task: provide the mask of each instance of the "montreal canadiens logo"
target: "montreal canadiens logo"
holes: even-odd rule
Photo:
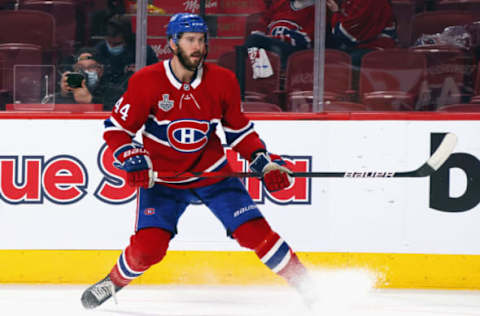
[[[148,216],[155,215],[156,211],[155,212],[155,208],[148,208],[144,210],[144,214]]]
[[[297,24],[291,21],[285,20],[278,20],[269,24],[268,27],[271,31],[271,34],[274,36],[286,35],[285,32],[287,30],[294,30],[296,31],[301,30],[301,27]]]
[[[170,123],[167,129],[167,133],[168,141],[173,148],[179,151],[184,152],[194,152],[199,150],[205,146],[208,141],[209,121],[182,120],[178,120]]]

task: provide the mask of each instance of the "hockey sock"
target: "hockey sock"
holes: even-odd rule
[[[161,261],[166,253],[171,236],[171,233],[158,228],[146,228],[138,231],[130,238],[130,244],[122,253],[110,273],[110,279],[115,285],[123,287],[128,284],[133,280],[141,275],[151,266]]]
[[[287,282],[295,286],[297,282],[304,277],[307,271],[291,248],[277,233],[272,230],[264,218],[250,221],[242,225],[233,233],[233,237],[238,241],[241,246],[254,250],[256,254],[262,262],[274,272],[286,279]]]

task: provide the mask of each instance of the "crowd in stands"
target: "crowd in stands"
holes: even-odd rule
[[[355,111],[363,110],[438,111],[454,104],[462,104],[474,111],[480,104],[480,82],[477,67],[480,54],[480,5],[471,0],[460,1],[450,0],[326,0],[327,24],[325,40],[324,110]],[[135,18],[136,0],[72,0],[58,1],[0,0],[0,28],[12,31],[0,33],[0,110],[8,104],[35,103],[80,104],[102,104],[103,110],[109,111],[126,88],[130,77],[135,71]],[[313,82],[315,7],[314,0],[258,0],[244,1],[204,0],[210,33],[208,62],[214,62],[232,70],[237,76],[241,88],[245,111],[271,111],[308,112],[313,110]],[[166,0],[162,1],[149,1],[147,66],[169,56],[169,52],[165,48],[165,27],[171,15],[180,11],[199,13],[201,0],[183,1]],[[77,87],[69,86],[68,77],[83,78]],[[29,65],[28,71],[21,72],[15,65]]]

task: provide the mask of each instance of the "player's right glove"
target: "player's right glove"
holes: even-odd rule
[[[250,164],[249,168],[254,172],[263,175],[263,182],[268,191],[272,192],[277,191],[284,189],[288,187],[292,184],[292,178],[288,175],[292,172],[288,168],[284,167],[285,163],[282,158],[278,155],[270,154],[270,155],[264,152],[259,152],[255,157]]]
[[[151,188],[155,185],[152,163],[148,151],[142,147],[135,147],[132,143],[121,147],[115,151],[114,156],[117,161],[114,162],[114,166],[127,172],[127,182],[130,186],[137,187]]]

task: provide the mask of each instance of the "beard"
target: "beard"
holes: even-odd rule
[[[197,61],[193,61],[190,57],[186,55],[183,49],[179,46],[177,46],[177,51],[175,55],[177,56],[180,62],[186,69],[191,71],[194,72],[202,62],[204,57],[205,57],[205,54],[201,54],[199,51],[192,54],[195,57],[200,57]]]

